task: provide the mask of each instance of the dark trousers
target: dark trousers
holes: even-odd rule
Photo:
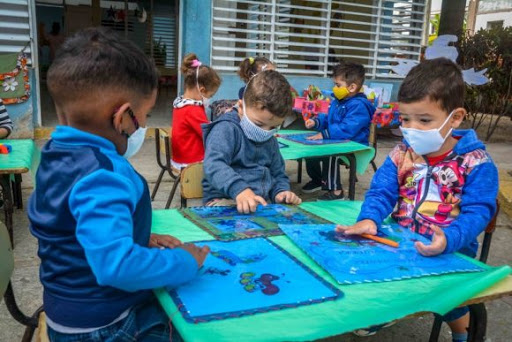
[[[324,190],[343,190],[340,178],[340,165],[338,157],[320,157],[318,158],[310,158],[306,159],[306,167],[307,173],[313,182],[317,184],[322,186]]]

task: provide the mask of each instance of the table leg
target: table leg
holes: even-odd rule
[[[15,174],[14,176],[15,182],[15,186],[14,191],[16,194],[16,205],[18,209],[23,209],[22,189],[21,185],[22,181],[22,175],[20,174]]]
[[[468,336],[468,342],[481,342],[485,341],[486,330],[487,322],[487,313],[486,308],[484,303],[469,305],[470,313],[470,322]]]
[[[299,183],[300,184],[302,180],[302,170],[303,164],[303,160],[302,158],[298,160],[297,159],[298,164],[298,168],[297,183]]]
[[[2,189],[2,195],[4,203],[5,222],[10,238],[12,247],[14,246],[13,239],[13,222],[12,218],[13,212],[13,202],[11,185],[10,178],[10,174],[3,174],[0,178],[0,185]]]
[[[355,198],[355,187],[357,179],[356,173],[357,163],[356,159],[354,154],[348,154],[344,156],[348,159],[350,165],[349,166],[349,199],[353,201]]]

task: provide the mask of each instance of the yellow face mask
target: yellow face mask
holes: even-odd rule
[[[338,87],[336,86],[332,88],[334,95],[338,100],[341,100],[351,93],[350,92],[347,87]]]

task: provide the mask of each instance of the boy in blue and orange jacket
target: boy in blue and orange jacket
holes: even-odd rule
[[[134,155],[143,144],[147,114],[155,103],[158,75],[154,65],[137,46],[105,28],[91,28],[76,33],[62,45],[48,72],[48,88],[56,106],[60,124],[42,150],[41,161],[36,177],[37,187],[31,197],[28,211],[31,233],[37,237],[39,245],[38,254],[41,259],[40,278],[44,288],[43,299],[50,341],[106,341],[131,340],[169,341],[169,319],[154,299],[151,289],[182,284],[194,278],[208,253],[208,248],[182,244],[176,239],[168,236],[151,234],[151,203],[147,184],[126,159]]]
[[[376,234],[379,226],[389,214],[401,225],[427,237],[432,241],[429,246],[416,241],[417,252],[425,256],[433,256],[443,253],[459,252],[474,257],[478,247],[477,236],[483,232],[495,213],[498,188],[498,170],[474,130],[456,130],[464,119],[467,111],[463,108],[465,87],[461,72],[457,65],[445,58],[424,61],[412,69],[402,83],[398,96],[404,141],[396,146],[376,173],[368,191],[356,224],[352,226],[338,226],[336,230],[349,234]],[[466,341],[469,318],[468,307],[454,309],[443,317],[451,329],[454,342]]]
[[[331,104],[327,115],[319,114],[317,118],[306,120],[306,128],[318,130],[319,133],[309,138],[313,140],[329,139],[340,140],[351,140],[368,146],[369,130],[375,108],[361,91],[364,81],[365,73],[364,67],[359,63],[345,62],[335,66],[333,70],[333,80],[335,84],[333,91],[334,99]],[[302,189],[304,193],[312,193],[322,189],[329,191],[321,196],[319,200],[329,200],[344,199],[344,194],[340,177],[339,161],[338,157],[306,158],[306,166],[307,172],[311,179]]]

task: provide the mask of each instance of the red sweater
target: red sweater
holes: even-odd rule
[[[172,124],[172,160],[178,163],[187,164],[203,161],[204,157],[204,150],[201,124],[208,123],[205,111],[201,101],[196,101],[179,97],[174,102],[174,106]]]

